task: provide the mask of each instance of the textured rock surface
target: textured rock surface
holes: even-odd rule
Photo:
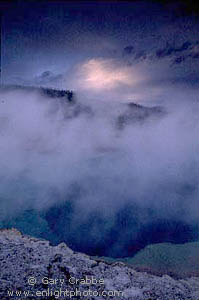
[[[156,276],[145,273],[137,272],[131,268],[122,263],[109,264],[104,262],[98,262],[83,254],[74,252],[62,243],[55,247],[49,245],[48,241],[41,240],[27,236],[24,236],[16,230],[0,230],[0,299],[77,299],[135,299],[139,300],[143,299],[152,300],[189,300],[187,299],[199,300],[199,278],[194,277],[186,279],[176,280],[166,275],[161,277]],[[89,283],[89,279],[93,279],[93,284]],[[33,285],[34,277],[37,282]],[[88,279],[86,284],[86,278]]]

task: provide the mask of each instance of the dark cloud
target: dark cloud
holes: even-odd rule
[[[186,41],[188,42],[184,42],[180,47],[171,47],[168,42],[167,46],[163,49],[160,49],[156,51],[156,54],[158,58],[163,58],[167,56],[169,56],[173,54],[180,53],[178,52],[183,52],[190,48],[192,44],[190,41]]]
[[[174,63],[179,64],[183,62],[183,60],[184,62],[186,58],[184,57],[186,56],[180,56],[174,59]]]
[[[55,81],[59,81],[60,78],[56,78],[60,74],[64,74],[76,65],[88,59],[103,57],[104,58],[114,58],[121,59],[120,54],[126,59],[131,59],[130,57],[135,55],[135,60],[139,59],[145,61],[155,55],[157,51],[164,57],[181,53],[186,50],[188,39],[195,39],[198,31],[198,26],[192,17],[173,19],[173,13],[157,2],[112,2],[101,3],[96,1],[84,3],[78,2],[44,2],[31,2],[31,11],[29,2],[20,1],[15,3],[15,7],[4,11],[3,32],[2,66],[3,70],[3,81],[9,83],[16,83],[19,78],[25,82],[32,80],[48,70],[55,75]],[[164,47],[167,41],[171,44],[170,49]],[[53,84],[50,76],[47,80]],[[71,88],[65,85],[64,88]]]
[[[61,74],[57,74],[57,75],[50,71],[44,71],[41,75],[37,76],[33,79],[32,83],[35,83],[37,85],[43,85],[41,86],[50,85],[48,86],[52,85],[56,85],[61,81],[63,80],[63,75]]]
[[[132,54],[134,47],[131,45],[124,47],[123,54],[126,55]]]

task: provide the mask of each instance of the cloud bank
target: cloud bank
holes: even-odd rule
[[[38,91],[29,91],[21,89],[4,90],[0,91],[0,131],[1,137],[0,160],[0,174],[1,182],[0,193],[1,223],[8,219],[12,219],[28,210],[38,211],[46,218],[53,228],[57,241],[64,240],[89,253],[97,253],[109,255],[129,254],[128,249],[142,239],[142,246],[147,243],[140,236],[145,229],[155,226],[150,243],[157,234],[157,225],[160,221],[164,224],[190,224],[188,226],[196,226],[198,219],[199,171],[199,164],[198,153],[199,149],[198,134],[199,126],[198,115],[199,107],[195,93],[191,101],[176,101],[174,105],[167,106],[167,113],[159,119],[154,115],[146,119],[139,119],[139,116],[121,130],[116,127],[116,118],[129,109],[124,103],[88,101],[77,98],[77,104],[71,104],[60,98],[49,98]],[[88,237],[85,243],[81,230],[85,230]],[[65,211],[65,215],[58,217],[57,212]],[[75,113],[79,104],[79,114]],[[196,230],[193,237],[199,236]],[[87,110],[83,109],[87,102]]]

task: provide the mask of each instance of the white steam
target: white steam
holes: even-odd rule
[[[193,101],[187,102],[183,101],[180,106],[179,101],[168,109],[168,113],[159,120],[151,118],[141,123],[134,123],[120,131],[115,127],[115,117],[125,109],[124,104],[116,104],[104,106],[104,114],[102,107],[92,102],[93,115],[89,117],[85,114],[81,114],[77,117],[67,119],[67,113],[71,108],[69,104],[64,105],[57,99],[49,99],[36,92],[14,90],[0,93],[0,171],[1,185],[0,192],[2,217],[19,210],[31,207],[39,209],[44,209],[65,200],[70,192],[72,185],[77,184],[80,188],[80,194],[77,201],[79,210],[87,215],[90,211],[99,210],[106,214],[112,214],[126,203],[133,202],[140,206],[154,208],[159,216],[163,216],[186,220],[196,220],[198,216],[199,178],[199,142],[198,138],[199,126],[199,104]],[[192,191],[187,193],[187,189]]]

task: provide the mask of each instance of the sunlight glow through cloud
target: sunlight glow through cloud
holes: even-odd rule
[[[116,64],[113,60],[107,59],[91,59],[78,67],[79,79],[80,87],[83,89],[91,89],[96,91],[107,90],[111,90],[120,86],[121,85],[130,86],[137,81],[136,77],[132,76],[132,72],[129,71],[129,67],[125,66],[123,67]]]

